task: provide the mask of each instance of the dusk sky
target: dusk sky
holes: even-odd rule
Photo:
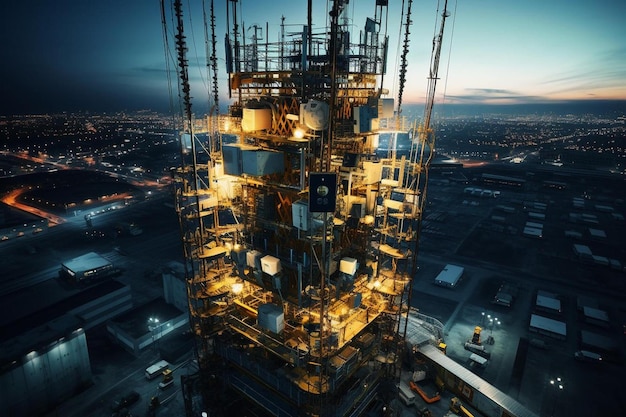
[[[580,99],[626,99],[626,2],[622,0],[526,0],[460,0],[449,2],[448,9],[454,14],[447,20],[438,88],[438,100],[448,103],[509,103]],[[102,0],[98,1],[68,0],[47,1],[9,0],[0,4],[0,28],[2,59],[0,70],[1,115],[85,110],[106,111],[142,109],[167,110],[169,101],[159,0]],[[437,1],[414,1],[407,83],[403,102],[419,101],[424,96],[436,16]],[[277,41],[281,14],[295,29],[306,22],[306,0],[273,1],[241,0],[244,26],[269,24],[269,41]],[[188,12],[185,18],[193,97],[204,98],[206,90],[198,68],[205,68],[204,37],[200,0],[187,0],[196,7],[190,22]],[[391,46],[386,86],[393,96],[397,90],[397,66],[394,60],[403,36],[400,27],[400,0],[390,0],[388,32]],[[374,16],[374,0],[351,0],[348,12],[357,28],[364,26],[366,16]],[[225,0],[215,0],[221,81],[226,79],[222,48],[225,31]],[[326,25],[327,1],[314,0],[314,27],[322,29]],[[223,98],[227,93],[226,84],[222,83],[220,92]]]

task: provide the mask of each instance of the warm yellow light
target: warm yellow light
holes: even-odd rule
[[[377,288],[379,288],[381,285],[380,281],[376,280],[374,283],[374,286]]]
[[[297,139],[303,139],[304,137],[304,130],[300,128],[295,128],[293,132],[293,136]]]
[[[234,283],[232,286],[232,290],[233,294],[238,295],[243,291],[243,283],[241,283],[237,282],[239,283]]]

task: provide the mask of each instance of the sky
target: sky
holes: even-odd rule
[[[449,0],[448,9],[452,14],[446,21],[437,92],[437,102],[494,104],[535,103],[564,100],[611,99],[626,100],[626,2],[622,0]],[[169,110],[169,92],[159,0],[6,0],[0,3],[0,49],[2,60],[0,67],[0,115],[70,111],[117,111],[141,109]],[[424,100],[433,38],[439,27],[437,9],[444,6],[436,0],[415,0],[413,4],[407,81],[403,98],[405,104]],[[270,41],[278,39],[280,16],[294,30],[306,22],[306,0],[241,0],[241,19],[246,27],[268,25]],[[183,0],[193,98],[198,101],[206,102],[206,64],[201,0]],[[397,60],[404,35],[400,16],[401,0],[390,0],[388,32],[391,46],[385,86],[393,97],[397,93]],[[214,0],[217,19],[218,58],[221,102],[225,104],[227,91],[223,47],[226,0]],[[375,0],[350,0],[347,13],[356,29],[364,27],[366,16],[373,16]],[[314,28],[325,28],[328,1],[313,0]]]

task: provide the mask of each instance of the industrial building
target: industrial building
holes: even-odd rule
[[[541,334],[557,339],[565,339],[567,336],[567,328],[566,323],[562,321],[549,318],[541,315],[535,314],[531,314],[530,320],[529,331]]]
[[[585,349],[618,357],[620,348],[619,344],[611,338],[605,335],[590,331],[585,330],[581,330],[579,336],[580,345],[581,349]]]
[[[434,346],[428,344],[418,349],[418,354],[432,365],[437,376],[446,383],[446,387],[454,387],[454,392],[475,408],[481,411],[483,415],[490,417],[497,417],[511,415],[522,417],[538,417],[518,401],[509,396],[445,355]],[[484,363],[484,359],[476,354],[478,363]]]
[[[445,287],[454,288],[459,282],[463,276],[464,268],[456,265],[448,264],[444,268],[437,276],[434,281],[435,284],[441,286]]]
[[[59,275],[73,282],[88,282],[117,274],[119,271],[110,261],[94,252],[90,252],[62,263]]]
[[[0,407],[7,416],[40,415],[67,399],[91,384],[91,372],[88,348],[84,332],[133,307],[129,287],[113,280],[104,282],[83,290],[70,290],[60,287],[54,279],[31,287],[28,291],[11,294],[0,299],[7,313],[0,326],[0,384],[3,388],[3,394],[0,398]],[[44,301],[38,306],[32,306],[33,293],[37,299]]]
[[[166,302],[183,312],[188,312],[189,310],[188,300],[186,288],[184,265],[180,262],[172,261],[166,264],[162,269],[161,274],[163,285],[163,296]]]
[[[159,343],[159,340],[180,328],[188,325],[188,315],[167,303],[161,297],[150,302],[134,308],[116,316],[107,321],[106,329],[111,339],[128,351],[137,355],[143,350]]]
[[[558,295],[548,292],[544,290],[538,290],[537,293],[535,305],[535,309],[539,311],[556,314],[562,314],[561,302]]]
[[[70,316],[63,316],[24,332],[0,343],[0,384],[2,391],[0,398],[0,408],[5,416],[14,417],[29,415],[40,415],[73,395],[90,384],[92,375],[85,334],[80,319]]]
[[[610,323],[608,313],[605,311],[600,309],[587,306],[582,306],[582,312],[584,317],[584,321],[591,324],[604,328],[608,328]]]

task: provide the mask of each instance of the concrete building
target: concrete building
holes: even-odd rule
[[[163,268],[162,275],[164,295],[164,298],[167,303],[172,305],[181,311],[188,312],[189,310],[186,287],[184,266],[181,262],[171,261]]]
[[[86,339],[81,319],[70,314],[43,323],[18,334],[3,334],[3,339],[0,343],[0,386],[2,390],[0,397],[0,409],[5,417],[17,417],[42,414],[73,395],[90,384],[92,375]]]
[[[453,288],[457,285],[461,278],[464,272],[464,268],[456,265],[448,264],[444,268],[437,276],[434,281],[436,285]]]
[[[558,295],[542,290],[538,290],[535,305],[535,309],[539,311],[556,314],[561,314],[562,312],[561,302]]]
[[[62,263],[59,273],[60,276],[75,282],[90,281],[111,276],[119,272],[110,261],[94,252],[90,252]]]
[[[530,324],[529,328],[530,332],[533,332],[541,334],[557,339],[565,340],[567,336],[566,323],[564,322],[548,318],[540,315],[532,314],[530,320]]]
[[[0,325],[0,386],[2,390],[0,397],[0,409],[10,416],[41,415],[91,384],[91,374],[89,354],[84,332],[133,307],[129,287],[113,279],[84,289],[65,288],[56,280],[49,280],[30,287],[29,291],[13,293],[3,297],[0,301],[6,312]],[[33,304],[33,299],[41,301]]]
[[[158,344],[160,339],[177,329],[188,324],[188,313],[180,311],[179,309],[165,302],[164,298],[158,298],[146,304],[145,304],[116,317],[108,321],[106,327],[109,334],[115,341],[125,349],[133,354],[137,355],[143,350],[153,345]]]

